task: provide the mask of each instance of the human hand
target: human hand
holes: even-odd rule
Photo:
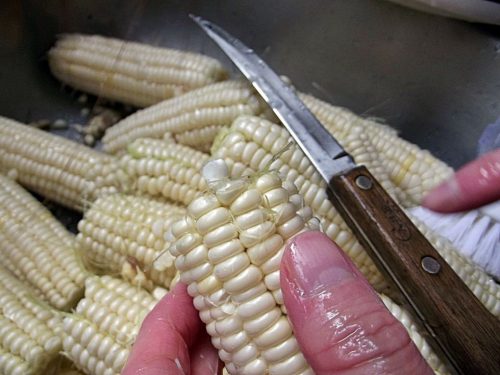
[[[434,211],[446,213],[473,209],[494,201],[500,199],[500,149],[496,149],[467,164],[456,172],[452,178],[439,185],[430,192],[424,199],[422,205]]]
[[[306,232],[293,238],[283,256],[280,270],[281,284],[285,305],[297,340],[303,354],[316,374],[341,374],[345,375],[368,374],[434,374],[416,348],[402,324],[390,313],[366,279],[343,252],[324,234],[317,232]]]
[[[210,375],[221,374],[223,367],[216,350],[212,345],[208,336],[189,295],[184,284],[179,283],[163,298],[147,316],[143,322],[140,330],[126,364],[121,375],[173,375],[177,374]]]
[[[301,350],[316,374],[429,374],[433,373],[412,342],[403,326],[391,315],[370,285],[342,251],[324,235],[318,232],[306,232],[295,237],[288,245],[281,264],[281,284],[286,308]],[[144,322],[122,375],[196,374],[219,374],[222,367],[217,357],[217,353],[210,343],[184,286],[179,285],[155,307]]]

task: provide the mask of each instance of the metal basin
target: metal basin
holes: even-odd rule
[[[500,28],[492,26],[483,26],[429,15],[380,0],[250,1],[96,1],[29,0],[25,1],[4,0],[0,16],[0,114],[26,122],[43,118],[79,121],[81,105],[49,74],[45,55],[60,32],[96,33],[159,45],[202,52],[229,62],[186,15],[193,12],[219,24],[254,48],[279,72],[290,77],[297,87],[332,103],[349,108],[361,115],[379,118],[399,130],[403,137],[429,150],[456,168],[476,156],[477,141],[485,126],[500,117]]]

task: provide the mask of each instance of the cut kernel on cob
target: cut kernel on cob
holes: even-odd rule
[[[128,153],[121,158],[120,163],[122,170],[130,177],[133,191],[150,197],[166,199],[177,203],[187,205],[198,195],[206,189],[205,180],[201,177],[200,170],[203,165],[209,158],[208,154],[175,143],[171,140],[153,139],[138,139],[128,146]]]
[[[330,132],[335,138],[339,137],[346,131],[351,132],[353,128],[360,129],[360,134],[369,139],[371,146],[377,153],[387,174],[394,185],[400,188],[407,195],[400,201],[406,208],[420,203],[423,196],[435,186],[452,174],[453,170],[443,162],[431,155],[429,151],[421,149],[417,146],[406,141],[399,137],[394,129],[371,120],[362,118],[343,108],[333,106],[309,95],[301,94],[301,98],[307,106]],[[365,161],[356,159],[359,164]],[[368,169],[372,170],[371,165],[367,164]]]
[[[264,105],[255,95],[253,90],[247,83],[238,81],[227,81],[213,84],[192,91],[181,96],[164,101],[135,113],[122,120],[107,130],[103,138],[104,150],[114,154],[125,149],[129,143],[139,138],[161,138],[167,133],[171,133],[177,143],[184,144],[203,151],[208,151],[215,136],[222,127],[230,125],[234,119],[240,115],[258,115],[263,109]]]
[[[73,209],[81,211],[86,204],[102,194],[112,193],[127,188],[127,178],[122,171],[118,169],[117,159],[112,156],[94,150],[59,136],[45,132],[0,116],[0,172],[13,176],[19,183],[51,200]]]
[[[85,286],[85,298],[79,302],[74,313],[66,315],[63,322],[63,344],[64,354],[71,359],[77,368],[87,374],[98,375],[106,375],[119,374],[124,366],[143,319],[159,300],[152,295],[139,287],[131,285],[125,281],[107,276],[98,277],[94,276],[87,278]]]
[[[143,44],[94,35],[67,34],[62,36],[48,53],[50,69],[55,76],[63,82],[82,90],[107,99],[119,101],[141,107],[149,106],[163,100],[183,93],[190,90],[224,79],[227,75],[224,69],[218,61],[210,57],[194,53],[165,48],[155,47]]]
[[[373,286],[380,291],[387,285],[380,272],[332,205],[327,196],[326,185],[319,174],[299,148],[293,146],[283,151],[291,139],[286,129],[261,118],[253,117],[240,117],[233,124],[229,131],[222,133],[218,138],[212,151],[213,158],[224,158],[230,169],[232,177],[248,175],[267,168],[278,170],[286,180],[292,181],[297,185],[306,205],[312,208],[314,214],[321,222],[323,231],[345,251]],[[428,229],[421,230],[435,246],[438,251],[488,309],[496,316],[500,316],[500,289],[493,279],[483,271],[461,256],[454,247],[439,237],[433,236]]]
[[[6,177],[0,175],[0,264],[6,268],[21,280],[32,287],[34,294],[46,301],[58,309],[66,310],[74,306],[76,302],[83,294],[83,286],[86,274],[77,256],[75,238],[33,197],[21,187]]]
[[[214,161],[218,165],[209,164],[203,171],[212,192],[196,198],[188,207],[188,214],[170,228],[175,240],[169,250],[181,275],[181,280],[188,285],[188,290],[212,340],[230,374],[313,374],[300,351],[286,315],[279,283],[279,266],[286,240],[307,229],[306,221],[314,226],[310,213],[303,216],[296,212],[305,208],[295,190],[290,188],[290,183],[281,180],[276,172],[266,172],[244,179],[230,180],[224,176],[224,167],[220,168],[219,161]],[[411,332],[425,357],[434,369],[444,369],[438,358],[432,352],[409,319],[400,308],[393,308],[393,312]],[[386,298],[386,303],[391,308],[391,301]]]
[[[172,223],[185,213],[185,208],[173,204],[157,202],[144,197],[129,196],[117,194],[102,197],[96,200],[84,214],[83,218],[78,225],[79,232],[77,239],[84,261],[90,269],[111,274],[120,274],[124,277],[132,279],[145,275],[142,286],[148,289],[152,288],[151,283],[168,288],[175,275],[176,270],[173,266],[168,267],[160,272],[152,268],[152,264],[169,245],[164,236]]]
[[[342,248],[351,258],[359,269],[376,289],[381,290],[386,286],[383,276],[354,236],[342,218],[335,209],[327,196],[325,183],[320,175],[298,147],[289,144],[293,141],[285,128],[258,117],[243,116],[235,120],[229,131],[222,133],[216,141],[212,151],[212,158],[223,158],[230,168],[232,178],[250,174],[268,168],[277,170],[290,181],[296,185],[304,199],[305,204],[312,208],[315,216],[320,220],[323,231]]]
[[[63,313],[60,322],[60,331],[59,335],[61,339],[61,345],[60,354],[57,361],[54,361],[53,365],[49,366],[45,371],[44,375],[86,375],[78,370],[77,370],[75,366],[70,359],[65,356],[62,352],[62,345],[63,337],[62,326],[62,322],[64,317]]]
[[[33,296],[29,287],[23,284],[4,268],[0,266],[0,373],[6,375],[39,375],[46,374],[46,370],[55,362],[62,347],[60,335],[62,328],[62,317],[58,312],[38,300]]]

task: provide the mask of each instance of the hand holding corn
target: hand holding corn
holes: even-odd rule
[[[214,347],[213,347],[189,295],[184,284],[179,283],[155,307],[144,320],[141,328],[127,362],[121,373],[123,375],[197,374],[220,374],[223,366]]]
[[[40,296],[60,308],[69,309],[77,300],[60,298],[53,293],[71,296],[72,284],[58,280],[66,273],[76,273],[79,298],[85,293],[72,314],[64,314],[62,350],[80,371],[95,375],[120,373],[143,318],[167,288],[172,290],[147,317],[122,374],[222,373],[222,359],[228,372],[236,374],[389,373],[446,373],[446,369],[429,347],[406,312],[384,295],[378,295],[346,256],[327,236],[339,245],[380,292],[386,286],[383,278],[327,199],[320,177],[300,150],[290,145],[290,137],[246,83],[233,81],[216,82],[226,77],[221,65],[209,58],[147,48],[110,38],[75,36],[63,36],[48,57],[54,74],[67,83],[98,95],[142,106],[160,102],[134,114],[108,130],[103,141],[106,155],[0,117],[0,171],[40,194],[84,213],[76,240],[65,235],[51,221],[39,223],[40,208],[31,206],[25,214],[9,209],[13,206],[26,206],[27,199],[5,187],[2,210],[10,212],[4,222],[7,254],[24,254],[26,259],[5,257],[6,267],[40,290]],[[399,139],[393,130],[303,94],[304,102],[360,163],[365,164],[404,208],[419,204],[426,192],[453,172],[450,168],[422,150]],[[499,292],[494,281],[455,252],[449,244],[422,227],[423,231],[486,306],[498,317],[500,313]],[[472,192],[471,176],[487,170],[488,193],[498,193],[498,151],[488,164],[479,163],[433,195],[440,199],[451,191]],[[79,245],[84,263],[94,271],[109,274],[101,277],[66,269],[68,259],[58,260],[53,243],[40,253],[39,238]],[[0,363],[0,373],[17,374],[12,366],[25,359],[17,348],[19,341],[13,334],[4,340],[12,355]],[[209,160],[224,159],[227,167],[221,180],[218,167],[207,174],[202,167]],[[38,269],[29,265],[39,258],[43,284],[35,282]],[[326,235],[303,231],[321,226]],[[59,267],[42,258],[56,257]],[[109,277],[120,274],[126,281]],[[43,278],[50,273],[49,285]]]
[[[285,304],[298,344],[308,363],[316,374],[331,374],[344,373],[355,374],[378,373],[433,374],[431,369],[420,354],[403,326],[386,308],[376,293],[344,253],[324,235],[317,232],[306,232],[295,237],[287,246],[281,264],[281,286]],[[221,374],[221,368],[215,348],[211,345],[183,284],[178,284],[172,293],[168,294],[145,319],[127,364],[122,374],[127,375],[137,374],[140,368],[142,375],[200,373]],[[193,340],[199,340],[198,345],[193,346]],[[205,372],[197,372],[202,367]]]

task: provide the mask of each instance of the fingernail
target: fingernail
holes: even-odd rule
[[[289,252],[284,258],[283,270],[289,282],[293,283],[302,296],[311,296],[319,294],[333,286],[339,285],[357,277],[352,265],[346,258],[338,247],[325,235],[319,232],[310,231],[302,234],[298,236],[288,245],[287,250]]]
[[[453,178],[434,188],[423,200],[422,205],[432,210],[445,212],[453,208],[461,199],[461,193],[460,188],[455,178]]]

